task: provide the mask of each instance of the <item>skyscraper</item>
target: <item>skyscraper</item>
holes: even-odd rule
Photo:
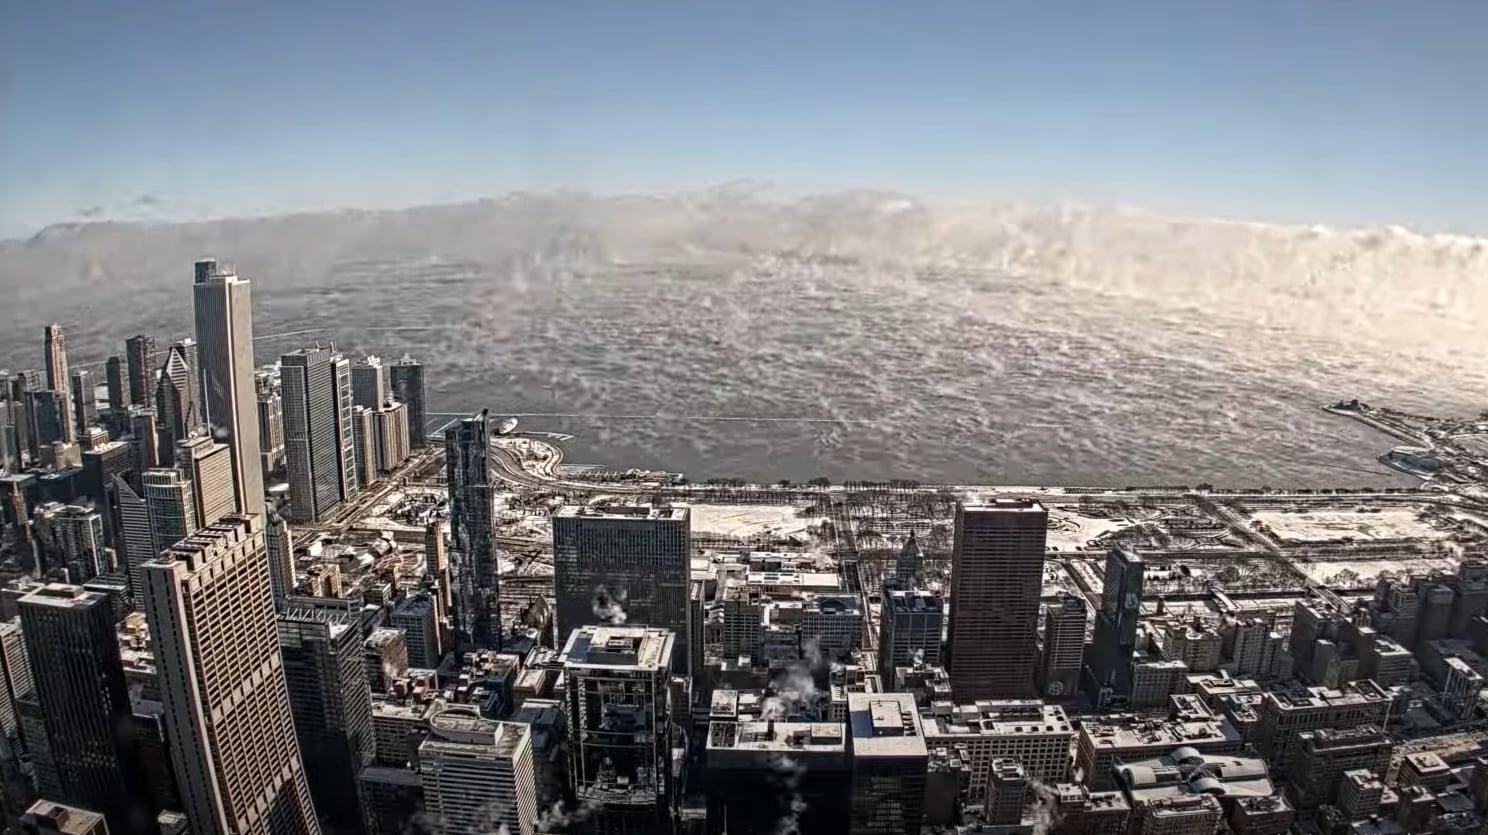
[[[154,379],[157,366],[155,341],[153,337],[141,334],[129,338],[126,342],[126,360],[130,403],[137,405],[149,405],[155,390]]]
[[[1045,698],[1052,701],[1073,698],[1077,693],[1082,675],[1087,606],[1084,599],[1078,595],[1066,592],[1061,594],[1058,601],[1048,605],[1045,612],[1044,644],[1041,662],[1039,683]]]
[[[69,444],[75,441],[77,428],[70,402],[68,362],[63,329],[59,324],[51,323],[44,328],[45,383],[47,389],[58,393],[59,407],[62,414],[61,439]]]
[[[409,457],[410,451],[408,444],[408,417],[407,408],[403,403],[392,402],[374,411],[373,416],[376,460],[375,468],[378,473],[390,473],[403,463]]]
[[[149,833],[156,812],[148,807],[129,735],[131,708],[108,596],[73,585],[51,584],[20,599],[19,605],[22,631],[33,671],[36,695],[43,706],[45,731],[60,790],[56,799],[105,813],[115,833]]]
[[[635,626],[587,626],[571,632],[561,656],[565,678],[565,713],[570,740],[569,769],[572,789],[580,803],[592,806],[596,817],[612,823],[614,831],[637,832],[664,831],[673,792],[670,747],[671,710],[669,684],[674,637],[668,630]]]
[[[48,505],[42,512],[40,523],[48,551],[46,569],[66,568],[69,582],[80,585],[106,571],[103,516],[92,507],[73,505],[62,506]]]
[[[153,642],[171,749],[193,835],[269,832],[278,835],[316,835],[320,832],[296,737],[275,620],[260,516],[235,514],[218,521],[164,552],[159,559],[146,565],[146,612]]]
[[[596,509],[571,505],[557,512],[552,520],[557,629],[560,635],[582,626],[626,623],[667,629],[680,639],[689,634],[687,614],[691,556],[689,511],[684,507],[612,507]],[[678,663],[686,667],[686,640],[680,640]]]
[[[454,553],[451,559],[457,596],[457,615],[461,643],[482,647],[495,646],[500,639],[497,612],[499,596],[494,538],[493,485],[488,458],[492,433],[487,412],[463,419],[446,430],[445,442],[448,501]]]
[[[142,479],[144,490],[143,496],[149,510],[150,528],[154,538],[153,553],[158,554],[196,531],[200,526],[191,482],[177,469],[158,468],[144,472]]]
[[[537,787],[530,725],[519,722],[498,722],[483,718],[472,707],[460,706],[445,708],[428,719],[431,736],[418,747],[420,780],[428,813],[434,817],[434,830],[442,835],[507,832],[511,835],[533,835],[537,830]]]
[[[941,642],[945,611],[944,602],[941,597],[926,590],[896,588],[893,581],[885,581],[882,590],[882,607],[880,616],[879,657],[879,672],[885,690],[893,689],[895,667],[912,667],[919,663],[935,666],[941,666]]]
[[[950,599],[948,654],[952,692],[959,703],[988,699],[1032,698],[1036,690],[1031,672],[1038,667],[1037,626],[1048,513],[1036,500],[997,498],[985,503],[959,504],[956,509]]]
[[[294,592],[296,578],[293,559],[293,538],[288,525],[280,515],[275,507],[271,506],[266,510],[265,524],[267,557],[269,561],[271,586],[275,602],[280,601]]]
[[[216,519],[233,512],[235,501],[232,479],[231,450],[227,445],[216,441],[206,434],[199,433],[179,440],[175,455],[176,468],[190,481],[196,520]]]
[[[409,666],[422,669],[437,669],[442,659],[443,649],[441,645],[437,619],[437,608],[432,596],[423,593],[407,595],[395,605],[389,617],[391,627],[403,630],[405,634]]]
[[[283,464],[284,454],[282,397],[280,393],[278,377],[268,372],[260,372],[256,378],[256,384],[261,467],[265,475],[275,471]]]
[[[1137,629],[1144,584],[1144,563],[1136,552],[1126,548],[1116,548],[1108,552],[1103,580],[1101,607],[1096,616],[1095,629],[1088,687],[1093,696],[1098,696],[1102,688],[1110,686],[1117,695],[1130,696],[1132,671],[1131,664],[1136,644]]]
[[[126,398],[127,392],[123,361],[118,355],[111,355],[105,362],[105,380],[108,408],[112,410],[123,409],[127,404]]]
[[[388,397],[388,390],[383,366],[379,357],[374,355],[369,355],[351,365],[352,393],[353,404],[372,410],[380,409]]]
[[[390,366],[390,378],[394,398],[399,402],[406,404],[408,411],[409,445],[410,449],[423,449],[426,445],[427,418],[423,366],[411,357],[407,355]]]
[[[120,563],[128,578],[130,591],[136,611],[143,611],[145,598],[144,577],[144,565],[156,558],[155,538],[148,503],[127,480],[120,476],[114,476],[113,481],[119,525],[119,536],[118,545],[122,550]]]
[[[905,693],[848,693],[849,729],[852,741],[852,783],[849,831],[855,835],[917,835],[921,832],[928,764],[928,751],[918,711],[912,695]]]
[[[376,481],[377,475],[376,433],[374,422],[374,411],[359,405],[353,407],[352,421],[355,446],[356,474],[359,485],[366,486]]]
[[[217,263],[210,259],[196,262],[193,288],[196,338],[198,345],[203,405],[214,436],[232,447],[233,481],[239,512],[261,513],[265,500],[259,460],[254,370],[251,282],[240,278],[230,270],[219,270]]]
[[[156,400],[157,426],[163,465],[174,465],[175,444],[205,425],[201,414],[197,376],[188,355],[188,347],[179,343],[170,347],[156,387]]]
[[[363,657],[363,636],[357,614],[289,605],[277,615],[278,633],[295,730],[316,811],[330,831],[354,832],[360,829],[361,812],[356,785],[357,774],[374,759],[371,698]]]
[[[283,355],[280,360],[286,463],[289,479],[289,519],[301,522],[315,522],[352,494],[356,479],[354,437],[350,400],[349,364],[331,349],[317,347],[302,349]]]
[[[92,373],[85,368],[77,368],[70,371],[70,389],[76,437],[85,432],[97,421],[97,408],[94,379]]]
[[[133,469],[136,474],[141,474],[146,470],[160,466],[158,425],[154,411],[140,407],[135,407],[130,416],[131,453],[133,458]]]

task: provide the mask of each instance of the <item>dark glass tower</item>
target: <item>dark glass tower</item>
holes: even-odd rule
[[[498,601],[499,597],[493,523],[493,486],[489,461],[492,430],[488,413],[484,410],[478,415],[462,419],[445,431],[445,442],[451,535],[453,543],[452,565],[457,596],[457,619],[461,643],[482,647],[496,646],[499,641]]]

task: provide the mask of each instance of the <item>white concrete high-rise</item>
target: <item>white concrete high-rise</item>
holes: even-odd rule
[[[319,835],[319,828],[296,735],[275,617],[261,515],[232,515],[217,521],[162,552],[160,558],[145,565],[147,619],[154,644],[164,714],[183,807],[194,835],[237,835],[241,833],[271,833],[275,835]]]
[[[240,278],[230,269],[220,268],[214,259],[196,261],[193,291],[196,339],[198,346],[202,402],[214,437],[228,444],[232,452],[233,483],[239,512],[261,513],[264,505],[264,492],[260,461],[254,363],[251,282]]]
[[[447,708],[427,720],[431,736],[420,744],[418,755],[420,777],[427,811],[433,816],[434,830],[442,835],[507,832],[511,835],[531,835],[537,831],[537,791],[530,725],[518,722],[498,722],[480,717],[475,709],[463,706]]]

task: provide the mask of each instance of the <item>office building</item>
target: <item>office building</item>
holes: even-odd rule
[[[195,328],[204,412],[214,437],[230,445],[238,512],[261,513],[264,501],[264,492],[259,460],[254,370],[251,282],[240,278],[230,269],[219,269],[216,261],[208,259],[196,262],[193,290]]]
[[[851,802],[848,830],[855,835],[919,835],[922,823],[928,763],[928,750],[913,697],[904,693],[854,693],[849,695],[848,731],[851,739]]]
[[[148,501],[119,475],[113,478],[117,514],[119,521],[119,536],[117,545],[122,551],[120,558],[121,569],[126,573],[132,601],[136,611],[144,611],[144,565],[158,556]]]
[[[1131,809],[1120,791],[1094,792],[1082,784],[1062,783],[1052,787],[1053,796],[1051,802],[1054,824],[1048,831],[1053,835],[1126,835]]]
[[[1366,725],[1386,727],[1392,701],[1391,696],[1371,680],[1348,683],[1341,689],[1313,687],[1293,692],[1267,692],[1262,701],[1256,735],[1257,750],[1267,759],[1275,773],[1289,775],[1290,762],[1302,732],[1329,729],[1355,728]]]
[[[91,506],[59,505],[52,503],[39,510],[39,518],[35,520],[38,534],[45,548],[46,558],[43,565],[47,570],[66,568],[68,582],[80,585],[107,571],[107,563],[105,551],[103,516]]]
[[[895,667],[911,667],[919,664],[941,666],[941,642],[945,612],[943,598],[926,590],[897,588],[886,582],[882,591],[882,606],[879,619],[880,632],[878,647],[880,677],[885,684],[893,683]]]
[[[488,460],[492,430],[487,412],[483,410],[480,414],[462,419],[445,431],[446,473],[451,536],[454,552],[451,560],[457,600],[456,610],[460,644],[487,647],[499,645],[500,638],[493,508],[495,486]],[[393,366],[396,383],[399,364]],[[561,614],[558,621],[562,629]]]
[[[375,752],[371,716],[371,697],[364,664],[359,616],[351,612],[287,605],[277,615],[278,637],[296,734],[316,813],[329,831],[354,832],[360,827],[361,815],[356,782],[358,772],[373,761]]]
[[[377,480],[377,466],[376,437],[374,423],[374,411],[360,406],[353,406],[351,422],[353,433],[356,468],[356,479],[359,486],[366,487]]]
[[[389,623],[392,627],[403,631],[406,637],[408,665],[420,669],[434,669],[438,667],[443,656],[443,649],[441,645],[435,603],[431,596],[420,593],[405,597],[394,606],[389,618]]]
[[[410,454],[408,443],[408,411],[405,404],[394,402],[385,405],[372,412],[375,443],[376,471],[380,474],[389,474],[407,460]]]
[[[118,355],[112,355],[105,361],[105,383],[107,395],[106,401],[110,410],[122,410],[128,405],[127,396],[127,387],[123,361]]]
[[[144,493],[143,497],[149,509],[150,524],[154,539],[153,552],[157,554],[195,532],[200,526],[192,484],[179,470],[158,468],[143,473]]]
[[[458,835],[504,831],[514,835],[535,835],[538,820],[537,795],[530,728],[523,722],[498,722],[482,718],[477,711],[466,707],[450,707],[432,715],[428,721],[430,736],[419,746],[418,755],[425,806],[437,835]]]
[[[374,629],[364,642],[363,658],[369,687],[373,692],[382,693],[387,692],[395,681],[402,677],[409,668],[409,655],[406,633],[400,629],[383,627]]]
[[[914,533],[912,530],[910,535],[896,556],[895,569],[895,578],[901,586],[908,588],[914,586],[920,574],[923,555]]]
[[[565,678],[565,714],[570,736],[569,768],[573,793],[579,803],[593,806],[596,817],[602,816],[618,831],[661,831],[666,828],[673,793],[670,742],[672,716],[669,685],[674,636],[669,630],[637,626],[585,626],[571,632],[560,658]]]
[[[958,702],[1031,697],[1036,691],[1035,676],[1029,673],[1038,667],[1037,625],[1048,512],[1035,500],[998,498],[985,503],[958,504],[955,517],[947,652],[952,688]]]
[[[1127,548],[1116,548],[1107,554],[1103,581],[1100,608],[1096,615],[1088,687],[1093,700],[1103,706],[1106,692],[1127,700],[1133,692],[1132,663],[1137,641],[1137,628],[1144,586],[1144,563],[1136,552]]]
[[[74,805],[66,805],[48,798],[35,801],[18,820],[18,831],[24,835],[110,835],[110,830],[105,816],[93,810]],[[115,833],[128,832],[132,830],[120,830],[116,828]]]
[[[421,449],[427,446],[426,436],[427,410],[425,394],[423,365],[406,355],[389,367],[391,386],[394,399],[406,405],[408,411],[409,449]]]
[[[369,355],[351,365],[352,399],[353,405],[362,407],[374,411],[382,407],[389,397],[384,368],[379,357],[374,355]]]
[[[1087,610],[1085,600],[1078,595],[1062,591],[1058,600],[1047,605],[1044,615],[1044,630],[1039,682],[1044,698],[1051,700],[1071,699],[1076,695],[1083,669]]]
[[[284,463],[285,455],[283,421],[283,405],[277,376],[269,372],[259,372],[255,379],[260,446],[261,468],[265,475],[276,472]]]
[[[67,443],[72,436],[73,421],[65,391],[41,389],[25,391],[27,413],[30,430],[30,454],[33,461],[39,460],[44,449],[57,442]]]
[[[95,388],[96,384],[92,373],[86,368],[71,369],[69,380],[75,430],[74,439],[80,438],[97,420],[97,405]]]
[[[296,575],[293,556],[293,538],[289,526],[278,512],[277,508],[270,506],[265,511],[265,529],[266,553],[269,563],[271,589],[275,601],[280,601],[294,592],[296,581]]]
[[[155,403],[162,461],[167,465],[174,465],[174,446],[205,425],[201,413],[201,402],[197,372],[192,368],[187,355],[188,346],[193,352],[195,347],[179,344],[171,346],[157,382]]]
[[[133,470],[139,478],[147,470],[161,466],[158,442],[158,423],[154,411],[137,407],[138,410],[130,413],[130,439]],[[140,483],[136,482],[134,486],[139,487]]]
[[[197,521],[217,519],[232,512],[235,505],[232,478],[231,452],[229,447],[204,434],[198,434],[179,440],[174,457],[176,469],[190,482]]]
[[[147,613],[173,757],[193,835],[227,835],[246,831],[318,835],[319,830],[296,737],[281,655],[259,515],[235,515],[219,520],[163,552],[158,560],[145,564]]]
[[[35,701],[34,680],[26,650],[24,637],[18,620],[0,621],[0,781],[0,789],[7,799],[28,796],[34,788],[32,781],[22,771],[22,757],[26,753],[21,722],[21,703]]]
[[[126,340],[126,361],[128,376],[129,403],[133,405],[148,405],[155,392],[155,375],[157,367],[156,344],[153,337],[141,334]]]
[[[21,628],[34,677],[35,696],[41,706],[46,742],[57,782],[49,796],[105,814],[114,832],[131,833],[147,831],[141,824],[153,818],[141,783],[134,748],[127,732],[132,712],[114,627],[113,610],[108,597],[74,585],[50,584],[23,597],[19,602]]]
[[[1025,798],[1029,783],[1025,770],[1016,760],[998,759],[991,762],[984,816],[989,824],[1007,826],[1021,824]]]
[[[606,624],[633,624],[667,629],[680,640],[678,663],[686,666],[687,612],[691,556],[689,511],[684,507],[610,507],[599,509],[570,505],[559,510],[552,519],[557,629],[561,635],[582,626]]]
[[[1299,734],[1296,749],[1293,755],[1293,776],[1288,782],[1288,796],[1298,809],[1314,809],[1324,803],[1331,803],[1338,796],[1344,773],[1362,769],[1384,774],[1390,766],[1394,745],[1389,735],[1376,726],[1365,725],[1357,727],[1306,731]]]
[[[68,362],[64,332],[59,324],[53,323],[44,328],[45,385],[47,390],[55,393],[57,406],[61,422],[60,427],[60,439],[65,443],[74,443],[78,426],[69,400],[70,384]]]
[[[810,655],[812,646],[828,660],[847,659],[863,645],[864,609],[862,595],[854,593],[814,593],[806,595],[801,602],[799,632],[803,652]],[[678,634],[687,635],[692,624],[686,622]]]
[[[1076,739],[1075,772],[1092,791],[1108,791],[1118,788],[1113,769],[1120,762],[1130,762],[1160,756],[1183,746],[1202,754],[1231,754],[1240,752],[1245,744],[1240,734],[1229,720],[1210,717],[1160,719],[1123,716],[1083,722]]]
[[[790,829],[781,822],[793,822],[800,833],[840,831],[849,814],[850,776],[850,752],[843,722],[801,722],[770,720],[739,712],[739,692],[719,689],[713,692],[705,750],[706,829],[709,835],[769,835]]]
[[[299,522],[315,522],[350,497],[356,488],[355,450],[350,399],[349,363],[332,349],[316,347],[298,350],[282,356],[280,362],[286,461],[289,483],[289,519]]]
[[[1029,777],[1051,785],[1068,779],[1070,746],[1075,732],[1063,708],[1034,700],[1017,701],[989,701],[958,705],[933,705],[930,713],[922,718],[924,735],[930,748],[963,749],[971,772],[966,794],[976,803],[985,797],[990,764],[995,759],[1015,760],[1025,768]]]

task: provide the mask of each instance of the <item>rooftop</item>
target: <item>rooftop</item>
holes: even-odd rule
[[[664,669],[670,662],[674,637],[670,630],[638,626],[587,626],[575,630],[571,633],[560,660],[564,666],[613,667],[631,667],[653,671]]]
[[[107,605],[108,599],[107,594],[87,590],[80,586],[56,583],[50,583],[25,595],[19,602],[28,605],[37,605],[63,609],[84,609],[100,603]]]
[[[860,757],[928,757],[928,752],[913,697],[905,693],[849,693],[848,698],[848,715],[854,755]]]
[[[1228,719],[1189,720],[1181,721],[1146,719],[1127,719],[1101,722],[1086,722],[1080,730],[1082,745],[1086,740],[1097,749],[1159,749],[1198,744],[1232,742],[1238,745],[1242,739]]]
[[[782,721],[716,721],[710,724],[707,747],[710,751],[724,749],[766,752],[781,752],[802,751],[828,753],[844,753],[847,749],[844,726],[840,723],[786,722]]]
[[[569,505],[561,508],[553,515],[564,518],[608,519],[623,520],[669,520],[686,521],[688,517],[688,508],[667,506],[619,506],[591,507],[583,505]]]
[[[954,706],[943,701],[932,704],[929,714],[923,717],[927,734],[933,736],[979,735],[1018,736],[1037,734],[1072,734],[1073,729],[1062,707],[1032,700],[1028,701],[986,701]]]

